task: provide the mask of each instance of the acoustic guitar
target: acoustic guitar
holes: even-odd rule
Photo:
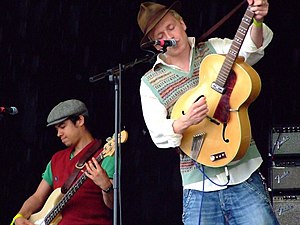
[[[29,221],[37,225],[57,225],[61,221],[62,217],[60,213],[68,202],[74,195],[79,189],[82,185],[87,179],[87,177],[84,172],[73,185],[69,189],[65,194],[61,194],[61,188],[57,188],[51,193],[42,209],[38,212],[30,216]],[[113,155],[115,151],[114,138],[112,137],[107,139],[107,143],[104,146],[102,152],[95,159],[100,163],[105,157]],[[128,138],[128,134],[127,131],[122,131],[119,135],[119,142],[122,143],[126,142]]]
[[[255,100],[259,94],[261,89],[261,82],[258,73],[249,65],[243,59],[237,56],[251,23],[254,14],[248,6],[233,40],[228,53],[226,56],[222,55],[212,54],[205,57],[200,65],[199,74],[199,84],[195,87],[183,94],[177,101],[174,106],[171,114],[171,118],[176,119],[182,116],[190,107],[195,102],[205,95],[209,111],[207,117],[201,122],[188,128],[183,134],[183,138],[180,147],[185,154],[202,164],[211,167],[219,167],[224,166],[233,161],[241,159],[245,154],[250,144],[251,138],[251,128],[248,113],[248,106]]]

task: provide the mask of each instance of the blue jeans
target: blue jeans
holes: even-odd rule
[[[186,189],[183,193],[183,211],[182,220],[185,225],[222,225],[226,224],[235,225],[280,225],[274,213],[266,190],[261,177],[258,172],[254,172],[248,180],[240,184],[231,186],[223,190],[211,192],[204,192]]]

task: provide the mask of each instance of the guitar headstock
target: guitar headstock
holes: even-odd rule
[[[110,156],[112,156],[114,154],[115,150],[115,141],[114,134],[113,136],[106,139],[107,143],[104,145],[102,153],[103,157]],[[128,132],[124,130],[118,134],[118,144],[126,142],[128,138]]]

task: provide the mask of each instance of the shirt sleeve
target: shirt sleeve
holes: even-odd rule
[[[52,172],[51,165],[51,161],[48,162],[50,163],[48,163],[44,172],[42,175],[42,178],[52,187],[53,187],[53,183]]]
[[[172,125],[174,121],[173,119],[167,119],[167,111],[163,104],[160,103],[160,102],[148,86],[141,80],[140,90],[141,100],[142,109],[145,122],[148,129],[151,137],[156,146],[160,148],[166,148],[175,147],[179,146],[182,138],[182,135],[174,133]]]
[[[115,168],[114,163],[115,158],[112,156],[106,156],[108,157],[104,158],[101,164],[102,168],[106,171],[109,178],[112,179],[113,179],[114,172]]]
[[[258,62],[264,55],[264,49],[268,46],[271,41],[273,37],[273,33],[269,27],[265,24],[263,24],[263,43],[261,47],[257,48],[255,44],[252,40],[250,35],[250,31],[251,31],[253,25],[251,25],[246,35],[243,43],[239,52],[239,55],[244,57],[246,62],[251,66]],[[227,38],[223,39],[219,38],[212,38],[208,40],[214,48],[218,54],[227,54],[229,50],[232,43],[232,40]]]

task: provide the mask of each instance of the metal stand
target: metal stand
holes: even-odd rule
[[[113,225],[117,225],[120,218],[120,225],[122,224],[121,205],[121,200],[119,203],[120,183],[120,172],[121,154],[121,150],[120,152],[121,147],[119,139],[120,139],[119,135],[121,130],[121,75],[122,71],[132,67],[140,63],[149,62],[156,56],[155,53],[152,57],[148,56],[148,55],[141,59],[136,59],[132,62],[124,65],[119,64],[119,66],[108,70],[106,72],[98,74],[94,76],[89,78],[89,82],[95,82],[104,78],[108,76],[109,77],[109,81],[114,83],[115,91],[115,131],[114,135],[115,147],[115,162],[114,183],[113,185],[114,189],[114,208]]]
[[[115,91],[115,131],[114,135],[115,145],[115,163],[114,184],[114,215],[113,220],[115,225],[119,224],[118,223],[118,214],[119,210],[118,206],[119,200],[119,187],[120,183],[119,168],[119,163],[121,162],[120,151],[121,145],[120,147],[119,135],[121,128],[121,76],[121,69],[120,68],[119,70],[119,75],[117,76],[113,74],[109,76],[109,80],[114,83]],[[119,65],[119,69],[121,66],[122,65]],[[121,214],[120,217],[121,219]]]

